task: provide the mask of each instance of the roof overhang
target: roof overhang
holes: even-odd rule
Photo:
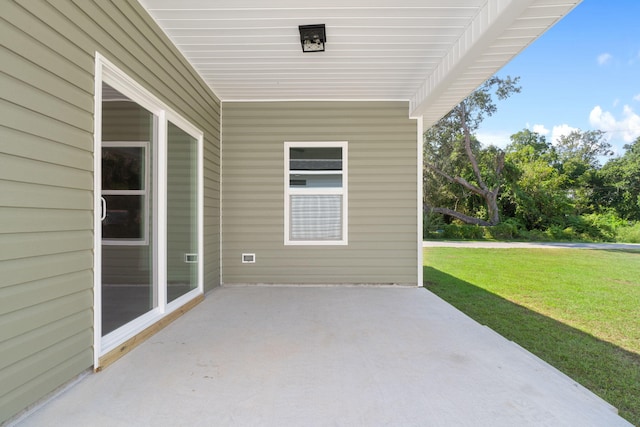
[[[430,126],[576,6],[582,0],[329,0],[307,3],[291,0],[138,0],[222,101],[334,100],[401,100],[409,102],[411,117],[423,117],[425,127]],[[302,53],[298,25],[325,24],[327,37],[326,52]]]

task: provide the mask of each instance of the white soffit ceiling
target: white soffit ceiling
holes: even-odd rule
[[[410,102],[410,116],[424,116],[425,126],[431,125],[578,4],[582,0],[325,0],[318,2],[282,0],[138,0],[146,9],[222,101],[321,100],[405,100]],[[326,52],[302,53],[298,25],[326,24],[327,37]]]

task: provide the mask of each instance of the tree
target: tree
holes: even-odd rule
[[[599,158],[603,156],[612,156],[611,146],[605,138],[605,132],[600,130],[592,130],[588,131],[574,130],[568,135],[564,135],[560,137],[556,147],[560,161],[564,166],[568,163],[575,163],[583,165],[584,170],[589,168],[596,169],[600,167],[600,162]]]
[[[577,130],[565,136],[561,136],[555,148],[557,155],[556,167],[565,178],[565,190],[573,202],[575,214],[590,213],[594,211],[594,190],[601,185],[598,179],[598,171],[600,167],[600,158],[612,155],[611,146],[605,138],[605,132],[598,130],[583,131]]]
[[[557,154],[555,148],[547,141],[545,137],[529,130],[525,129],[511,136],[511,143],[506,147],[505,172],[505,188],[501,197],[501,203],[505,212],[516,219],[529,230],[534,229],[545,229],[554,224],[562,223],[565,216],[572,213],[574,207],[565,190],[566,177],[562,175],[556,166],[557,160]]]
[[[546,140],[544,136],[525,128],[525,129],[510,136],[511,142],[506,148],[506,153],[526,152],[529,157],[535,159],[545,156],[556,157],[552,154],[555,154],[552,144]]]
[[[576,130],[565,136],[561,137],[557,144],[553,145],[546,141],[545,137],[526,129],[511,136],[512,142],[506,149],[506,187],[501,200],[503,207],[508,214],[518,219],[528,229],[545,229],[553,225],[564,227],[578,215],[595,212],[598,203],[595,190],[601,187],[599,174],[600,158],[611,154],[610,145],[605,138],[604,132]]]
[[[498,110],[493,96],[500,100],[504,100],[514,93],[519,93],[521,89],[518,85],[519,78],[501,78],[494,76],[461,102],[430,129],[425,134],[425,209],[430,212],[440,213],[460,220],[468,224],[485,225],[497,225],[500,221],[500,213],[498,199],[501,187],[505,152],[493,147],[483,150],[474,135],[483,119],[494,114]],[[432,182],[447,186],[447,191],[433,189]],[[476,203],[470,195],[482,201],[484,209],[477,209]],[[441,197],[447,192],[455,197]]]
[[[598,172],[598,176],[601,181],[601,187],[595,192],[594,199],[600,202],[601,207],[614,209],[621,218],[629,220],[640,220],[640,136],[632,143],[624,146],[625,152],[623,156],[608,161]]]

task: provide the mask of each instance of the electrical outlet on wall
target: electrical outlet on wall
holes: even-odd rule
[[[185,253],[184,256],[184,262],[187,263],[197,263],[198,261],[198,255],[194,253]]]

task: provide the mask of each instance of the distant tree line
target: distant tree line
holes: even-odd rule
[[[484,118],[497,112],[494,98],[503,99],[519,91],[518,78],[492,77],[424,134],[424,183],[425,237],[443,236],[453,238],[517,238],[541,240],[591,240],[640,242],[640,138],[623,147],[625,152],[615,158],[604,132],[596,130],[574,131],[552,144],[543,136],[526,128],[511,136],[509,145],[504,149],[482,145],[474,135]]]

